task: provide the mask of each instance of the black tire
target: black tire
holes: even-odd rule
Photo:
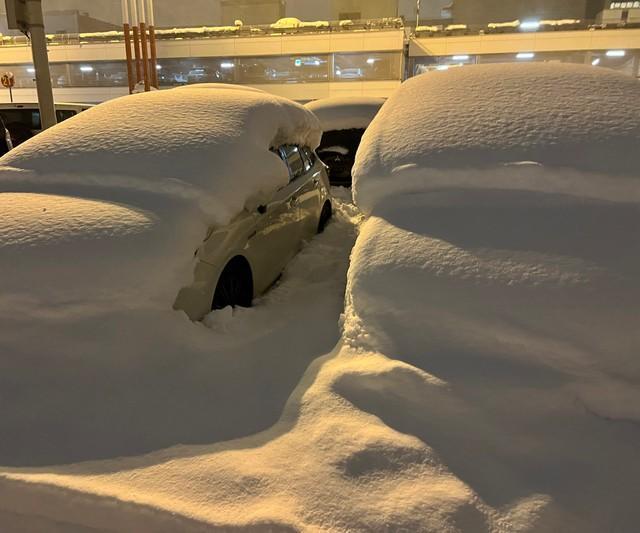
[[[332,207],[331,203],[327,201],[323,206],[319,220],[317,232],[318,234],[322,233],[325,229],[328,223],[332,217]]]
[[[253,282],[251,269],[246,259],[238,256],[231,260],[222,271],[215,290],[212,303],[212,310],[216,310],[223,309],[229,306],[236,307],[251,307],[253,298]]]

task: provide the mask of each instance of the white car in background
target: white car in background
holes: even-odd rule
[[[183,310],[195,321],[214,310],[230,306],[247,306],[273,283],[304,242],[323,229],[331,216],[331,201],[325,169],[314,152],[321,136],[315,116],[294,102],[259,91],[220,86],[214,91],[205,86],[140,94],[109,101],[40,134],[35,140],[7,154],[0,162],[0,239],[0,246],[12,253],[2,254],[3,292],[22,294],[34,291],[47,295],[42,305],[56,306],[72,297],[95,305],[118,294],[126,305],[137,305],[136,300]]]
[[[15,147],[41,132],[41,128],[40,112],[38,103],[0,103],[0,118],[4,121],[6,128],[10,135],[13,147]],[[92,107],[92,104],[67,103],[55,103],[57,123],[60,123]]]

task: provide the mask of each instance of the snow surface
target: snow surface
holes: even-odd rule
[[[352,129],[366,129],[385,102],[385,98],[367,97],[331,97],[313,101],[306,104],[305,107],[313,112],[319,118],[323,132]]]
[[[245,531],[362,531],[569,532],[634,531],[640,519],[637,497],[640,490],[639,327],[640,210],[630,185],[628,202],[619,195],[618,180],[631,185],[631,177],[616,172],[585,183],[579,170],[572,171],[578,187],[565,194],[553,184],[553,176],[565,181],[567,169],[549,168],[541,184],[531,185],[541,167],[530,163],[504,167],[461,168],[462,138],[449,168],[441,159],[436,187],[429,166],[414,168],[415,173],[393,172],[402,156],[391,150],[402,114],[388,114],[386,104],[366,134],[372,165],[361,164],[354,196],[367,202],[370,214],[365,222],[355,208],[337,201],[337,219],[292,262],[279,285],[252,309],[214,313],[200,326],[150,308],[146,322],[128,322],[130,317],[80,315],[73,323],[78,341],[72,353],[58,353],[55,323],[19,330],[9,321],[6,331],[22,341],[32,334],[43,351],[0,360],[0,433],[0,529],[35,531]],[[98,208],[96,228],[129,236],[130,224],[153,233],[154,210],[113,203],[120,211]],[[134,357],[120,349],[142,330],[155,333]],[[510,123],[508,106],[494,110],[493,121],[503,125],[507,144]],[[524,172],[521,187],[506,187],[510,173]],[[500,181],[483,185],[500,168]],[[40,226],[54,234],[55,219]],[[417,125],[403,123],[406,132],[413,134]],[[344,198],[349,192],[336,189],[334,196]]]
[[[220,89],[213,93],[210,87],[195,88],[177,89],[122,97],[96,106],[42,133],[9,153],[2,159],[0,169],[0,190],[11,189],[16,182],[22,191],[28,181],[36,188],[55,183],[70,183],[141,190],[197,200],[214,223],[224,225],[242,209],[250,195],[271,192],[288,181],[286,166],[268,149],[286,143],[317,147],[321,134],[316,118],[301,106],[289,100],[259,91]]]
[[[635,152],[640,134],[640,107],[627,104],[640,98],[640,83],[614,71],[580,65],[536,64],[478,65],[424,74],[408,80],[387,102],[364,136],[353,168],[355,197],[360,208],[367,212],[392,190],[405,191],[469,186],[563,192],[613,200],[640,200]]]

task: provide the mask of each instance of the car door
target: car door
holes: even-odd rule
[[[319,186],[323,167],[311,149],[305,147],[301,149],[305,163],[305,174],[299,178],[300,185],[296,193],[298,206],[300,211],[300,219],[301,229],[300,238],[306,240],[312,238],[317,232],[321,209],[322,209],[322,194]]]
[[[301,183],[297,180],[304,172],[304,161],[300,153],[289,147],[282,147],[275,151],[278,156],[282,158],[289,171],[289,183],[274,193],[270,200],[257,208],[255,231],[249,239],[246,252],[255,268],[255,281],[258,292],[265,290],[279,275],[286,265],[297,252],[301,241],[300,230],[300,212],[297,193]]]

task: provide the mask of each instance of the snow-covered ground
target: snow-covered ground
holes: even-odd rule
[[[421,531],[558,531],[567,532],[636,531],[640,513],[637,501],[640,490],[640,309],[640,264],[638,175],[627,149],[640,139],[640,113],[636,108],[620,116],[621,103],[636,99],[640,87],[615,74],[582,67],[530,66],[457,69],[466,72],[431,73],[407,83],[384,107],[365,136],[356,167],[354,195],[368,216],[364,222],[355,207],[342,202],[335,221],[293,261],[279,285],[252,309],[211,314],[201,326],[186,321],[175,345],[184,344],[187,357],[83,363],[75,372],[54,367],[2,383],[3,403],[9,445],[0,444],[0,529],[34,531]],[[459,117],[441,101],[446,95],[476,111]],[[473,98],[427,88],[465,87],[458,77],[475,90]],[[612,103],[605,117],[592,107],[596,101]],[[430,113],[442,108],[450,125],[434,131],[444,117]],[[568,91],[562,108],[553,97],[559,89]],[[477,101],[484,97],[495,105],[492,114]],[[33,385],[30,393],[16,388],[27,380]],[[590,119],[573,116],[586,109]],[[64,408],[78,416],[64,418]]]

